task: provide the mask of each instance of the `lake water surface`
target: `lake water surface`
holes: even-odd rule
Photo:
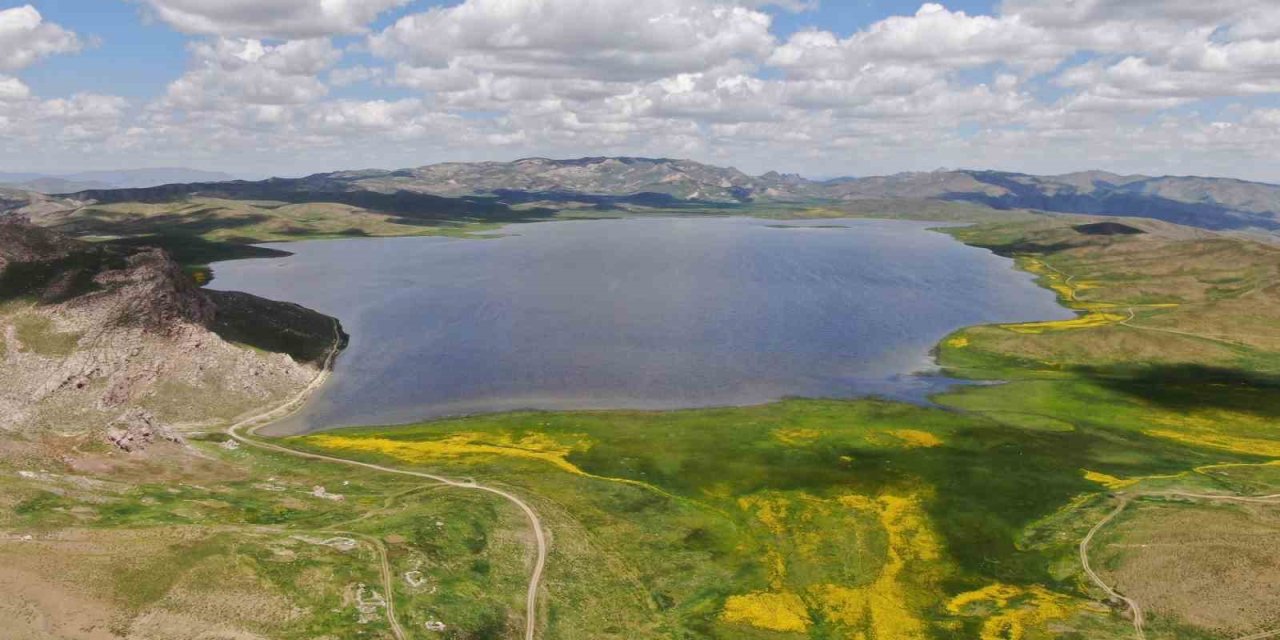
[[[330,240],[271,245],[297,254],[290,257],[217,263],[214,287],[295,302],[339,318],[352,339],[328,383],[297,416],[269,430],[277,434],[353,425],[400,423],[440,416],[520,409],[661,408],[754,404],[787,396],[850,397],[870,394],[919,400],[950,381],[919,373],[933,368],[929,351],[945,334],[967,325],[1073,317],[1010,261],[965,245],[915,222],[852,220],[780,223],[746,218],[637,218],[618,220],[548,222],[510,226],[493,239],[411,238]]]

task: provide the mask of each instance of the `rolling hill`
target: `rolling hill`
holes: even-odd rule
[[[1024,209],[1069,213],[1145,217],[1209,229],[1280,232],[1280,186],[1225,178],[1128,175],[1091,171],[1049,176],[995,171],[947,170],[819,181],[771,172],[756,177],[734,169],[675,159],[592,157],[566,160],[530,158],[509,162],[447,163],[397,170],[355,170],[258,181],[202,181],[123,189],[88,189],[54,198],[0,194],[0,208],[38,215],[60,207],[65,211],[107,205],[186,203],[195,198],[304,204],[337,204],[417,222],[460,220],[501,222],[545,216],[566,209],[621,210],[732,210],[755,204],[810,206],[819,204],[876,200],[964,202],[1001,210]]]
[[[1124,176],[1098,171],[1082,172],[1053,176],[1037,176],[1017,173],[961,170],[924,173],[908,173],[885,177],[834,180],[822,184],[822,192],[827,197],[836,199],[889,198],[932,199],[973,202],[999,209],[1032,209],[1058,212],[1145,217],[1216,230],[1250,229],[1280,230],[1280,186],[1225,178]]]
[[[56,194],[98,189],[142,188],[174,183],[228,181],[234,179],[230,174],[182,168],[163,167],[126,170],[102,171],[89,171],[66,174],[50,175],[34,173],[0,173],[0,186],[48,194]]]

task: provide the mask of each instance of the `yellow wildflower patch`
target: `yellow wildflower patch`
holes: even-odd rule
[[[1027,257],[1021,264],[1022,269],[1040,277],[1048,282],[1048,287],[1057,293],[1063,299],[1067,301],[1075,301],[1077,292],[1092,287],[1076,284],[1064,274],[1039,260]]]
[[[781,591],[792,568],[812,581],[819,580],[832,566],[832,555],[847,559],[862,559],[872,563],[879,552],[868,547],[869,534],[879,523],[862,513],[853,513],[837,502],[800,492],[765,492],[738,499],[738,506],[751,517],[753,538],[765,548],[761,562],[772,591]]]
[[[1063,298],[1070,301],[1075,301],[1075,289],[1069,285],[1064,283],[1050,284],[1050,288],[1059,294]]]
[[[773,437],[777,440],[785,444],[796,445],[802,445],[811,443],[819,438],[823,432],[813,429],[801,429],[778,429],[773,431]]]
[[[929,448],[941,446],[944,442],[935,435],[929,432],[919,430],[907,429],[891,430],[889,434],[900,440],[909,448]]]
[[[1184,413],[1180,412],[1152,411],[1146,419],[1158,427],[1144,432],[1149,435],[1177,441],[1189,445],[1223,449],[1239,453],[1270,456],[1280,458],[1280,434],[1273,420],[1254,414],[1216,409],[1202,409]],[[1272,438],[1255,436],[1277,436]]]
[[[1109,475],[1104,473],[1087,470],[1083,470],[1085,479],[1096,483],[1113,490],[1121,489],[1137,483],[1138,479],[1124,479]]]
[[[767,532],[761,561],[768,577],[768,590],[733,597],[722,612],[722,621],[745,623],[763,629],[801,631],[808,626],[809,612],[839,627],[841,637],[911,640],[928,636],[927,612],[918,609],[915,595],[923,591],[935,591],[946,570],[940,540],[932,530],[918,495],[885,495],[877,497],[848,495],[829,500],[803,494],[766,493],[740,498],[739,505]],[[848,577],[830,563],[831,544],[840,544],[841,554],[864,554],[856,548],[878,538],[875,531],[884,531],[886,546],[866,555],[867,579],[856,586],[840,583]],[[835,540],[830,527],[836,523],[849,537]]]
[[[1029,629],[1042,628],[1048,621],[1066,618],[1070,613],[1070,598],[1038,586],[1026,588],[1002,584],[993,584],[978,590],[961,594],[952,599],[947,605],[948,612],[954,615],[982,616],[984,620],[979,636],[980,640],[1022,640]]]
[[[407,462],[418,463],[435,460],[457,460],[469,458],[506,457],[546,462],[562,470],[577,475],[588,475],[575,465],[567,461],[567,456],[585,444],[581,441],[565,444],[545,434],[529,433],[517,439],[507,433],[460,433],[436,440],[409,441],[372,437],[350,437],[327,435],[312,436],[311,441],[322,448],[379,453]]]
[[[947,341],[946,346],[959,349],[967,348],[972,342],[966,337],[961,336],[953,338]]]
[[[743,624],[771,631],[805,633],[811,624],[807,609],[801,598],[793,593],[776,593],[758,592],[752,594],[733,596],[728,599],[721,614],[721,618],[724,622]]]
[[[1048,273],[1047,267],[1039,260],[1031,258],[1026,258],[1021,261],[1021,266],[1024,270],[1033,274],[1040,275]]]
[[[825,619],[829,622],[851,628],[865,627],[869,623],[870,609],[867,588],[855,588],[832,584],[821,584],[809,588],[808,595],[821,610]]]
[[[1105,311],[1117,309],[1121,305],[1103,302],[1075,302],[1070,306],[1074,309],[1089,311]]]
[[[1143,431],[1145,434],[1186,444],[1227,450],[1237,453],[1256,455],[1262,455],[1280,458],[1280,441],[1255,438],[1240,437],[1221,434],[1212,434],[1156,429]]]
[[[1080,300],[1080,293],[1101,288],[1105,284],[1095,281],[1077,281],[1037,259],[1027,258],[1019,263],[1022,269],[1040,277],[1047,282],[1047,286],[1057,294],[1068,307],[1088,313],[1080,318],[1064,321],[1031,323],[1012,325],[1004,325],[1004,328],[1023,333],[1037,334],[1046,332],[1089,328],[1124,322],[1126,315],[1105,312],[1120,309],[1126,305],[1112,303]],[[1168,303],[1130,305],[1147,309],[1176,308],[1178,304]]]
[[[951,599],[947,605],[948,612],[954,615],[962,615],[972,605],[989,601],[994,601],[1000,606],[1004,606],[1010,600],[1022,593],[1022,589],[1018,587],[999,583],[995,583],[974,591],[963,593]]]
[[[888,540],[886,561],[875,581],[866,587],[851,588],[830,584],[815,585],[808,592],[828,620],[852,627],[866,625],[879,638],[907,640],[926,637],[926,624],[919,612],[912,609],[908,595],[912,586],[909,582],[933,579],[927,570],[906,572],[908,562],[923,562],[921,568],[934,566],[941,557],[941,545],[936,535],[928,526],[927,519],[917,498],[887,495],[874,500],[861,496],[852,495],[839,498],[840,503],[849,508],[874,510],[887,534]]]
[[[773,534],[779,536],[784,536],[787,532],[786,520],[788,512],[789,504],[785,498],[763,495],[753,495],[740,498],[738,502],[743,511],[753,512],[757,519]]]
[[[939,540],[929,526],[926,514],[917,496],[907,496],[885,495],[877,499],[881,522],[889,535],[890,559],[904,562],[908,560],[934,561],[940,558],[942,548]]]
[[[786,561],[782,554],[776,549],[770,549],[765,555],[765,561],[770,587],[775,590],[782,590],[785,584],[787,573],[787,568]]]
[[[1114,313],[1096,312],[1091,312],[1074,319],[1066,320],[1000,325],[1004,329],[1018,333],[1027,334],[1039,334],[1051,332],[1077,330],[1117,324],[1126,320],[1128,316]]]

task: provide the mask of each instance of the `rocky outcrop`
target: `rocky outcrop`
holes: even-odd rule
[[[162,440],[180,444],[186,443],[184,438],[172,429],[163,425],[149,412],[138,409],[133,409],[120,416],[106,428],[105,437],[109,443],[126,452],[131,452],[144,450],[155,441]]]
[[[47,429],[70,433],[101,429],[121,448],[131,448],[174,429],[221,422],[296,394],[316,375],[334,341],[345,339],[336,320],[294,305],[269,301],[244,294],[228,294],[201,289],[167,254],[157,249],[124,249],[76,241],[29,224],[0,224],[0,429],[17,430]]]

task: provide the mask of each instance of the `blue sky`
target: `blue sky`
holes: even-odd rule
[[[0,9],[0,77],[0,171],[48,171],[176,164],[260,176],[367,166],[398,167],[448,160],[611,154],[681,156],[759,171],[774,169],[818,175],[868,175],[960,165],[1047,173],[1099,167],[1123,172],[1224,174],[1279,181],[1280,83],[1270,63],[1280,52],[1280,6],[1242,0],[1209,3],[1187,0],[954,0],[949,2],[753,0],[363,0],[347,3],[306,0],[2,0]]]
[[[189,38],[162,25],[144,24],[138,9],[113,0],[46,0],[34,4],[45,18],[83,35],[92,41],[87,55],[59,56],[45,59],[23,74],[24,79],[41,95],[58,96],[83,91],[110,93],[139,98],[153,97],[162,93],[167,83],[181,74],[186,64],[183,46]],[[0,6],[17,7],[25,3],[1,2]]]
[[[163,23],[145,18],[145,11],[122,0],[40,0],[33,3],[46,18],[94,40],[93,55],[50,58],[27,77],[28,83],[42,95],[65,95],[80,91],[112,93],[137,98],[149,98],[161,95],[169,82],[181,75],[187,63],[183,48],[192,37],[173,30]],[[779,35],[785,36],[801,29],[825,29],[847,35],[874,22],[902,12],[905,3],[898,0],[849,0],[845,2],[828,2],[811,11],[798,12],[770,9]],[[385,13],[369,25],[374,29],[386,28],[400,17],[435,6],[456,5],[460,2],[420,0]],[[989,13],[995,4],[989,0],[965,0],[947,3],[949,8],[975,13]],[[0,8],[16,7],[30,2],[0,1]],[[360,38],[346,36],[339,41],[352,42]]]

